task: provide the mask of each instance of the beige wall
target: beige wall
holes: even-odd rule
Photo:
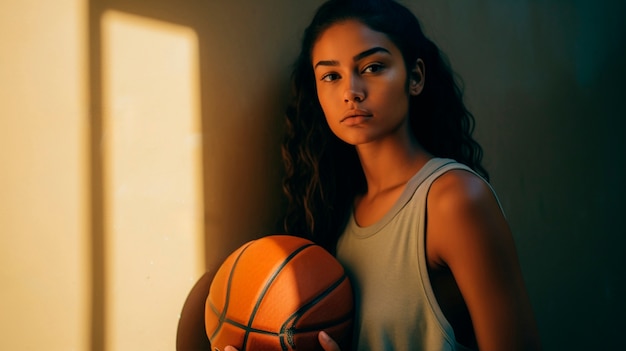
[[[316,4],[275,0],[270,6],[239,1],[211,5],[204,1],[174,2],[61,0],[56,2],[0,1],[0,217],[0,350],[172,350],[179,313],[189,288],[204,271],[214,269],[231,250],[250,239],[272,232],[279,212],[280,168],[278,148],[288,71],[302,27]],[[278,12],[283,20],[267,22],[267,17]]]
[[[88,190],[88,157],[87,150],[88,106],[86,34],[86,3],[81,0],[63,0],[52,2],[30,1],[0,1],[0,316],[0,348],[4,350],[85,350],[89,335],[89,244],[88,225],[90,220]]]

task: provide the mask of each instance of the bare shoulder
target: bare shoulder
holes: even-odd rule
[[[445,173],[433,182],[428,195],[427,204],[429,242],[430,256],[438,260],[448,261],[456,257],[455,249],[464,247],[466,241],[477,244],[476,240],[492,240],[487,237],[492,235],[505,236],[510,236],[510,230],[491,187],[480,177],[470,172],[463,170],[452,170]],[[450,245],[451,240],[459,245]]]
[[[460,169],[448,171],[435,180],[432,185],[428,195],[429,206],[433,207],[439,210],[455,211],[456,210],[469,210],[473,209],[477,206],[495,206],[499,212],[499,206],[493,192],[488,184],[480,177],[468,171]]]
[[[439,177],[432,185],[427,198],[427,206],[426,249],[430,268],[444,267],[452,273],[469,311],[480,350],[535,350],[539,348],[539,341],[531,306],[525,287],[512,234],[497,199],[490,186],[481,178],[470,172],[463,170],[451,170]]]

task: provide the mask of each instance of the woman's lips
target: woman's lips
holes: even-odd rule
[[[340,122],[341,123],[347,126],[360,124],[371,118],[372,114],[368,111],[364,110],[354,109],[355,110],[350,110],[346,112]]]

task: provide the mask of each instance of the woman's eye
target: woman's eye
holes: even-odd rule
[[[376,73],[383,69],[383,65],[382,64],[374,63],[376,64],[371,64],[367,66],[363,69],[363,73]]]
[[[330,73],[323,75],[321,78],[322,81],[331,82],[339,78],[338,74],[333,73]]]

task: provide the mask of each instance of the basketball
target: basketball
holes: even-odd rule
[[[205,328],[213,350],[223,351],[225,346],[232,345],[241,351],[252,350],[290,350],[305,351],[322,350],[317,338],[319,331],[326,331],[345,351],[351,340],[354,304],[351,286],[342,266],[331,254],[321,247],[306,239],[285,235],[271,235],[247,243],[236,250],[224,261],[214,276],[205,305]]]

